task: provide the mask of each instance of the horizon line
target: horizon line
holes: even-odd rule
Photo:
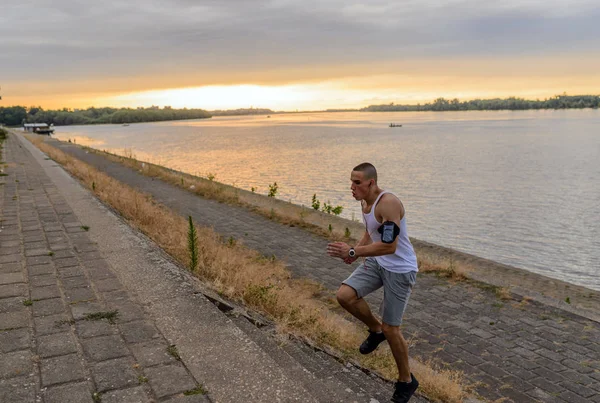
[[[343,108],[345,107],[335,108],[317,109],[313,110],[305,109],[275,110],[269,107],[254,107],[254,106],[225,109],[218,109],[198,108],[190,107],[174,108],[169,105],[152,105],[147,107],[141,106],[118,107],[109,105],[101,106],[93,106],[73,108],[71,107],[65,107],[53,109],[52,108],[46,109],[38,105],[32,105],[28,106],[20,105],[12,105],[4,106],[0,105],[0,108],[22,107],[29,111],[32,108],[40,108],[46,111],[62,111],[73,112],[91,109],[102,109],[106,108],[115,109],[146,109],[157,108],[161,109],[170,108],[176,110],[203,110],[209,112],[224,112],[242,110],[259,110],[263,109],[273,113],[296,113],[325,112],[348,111],[357,111],[374,106],[382,106],[386,105],[395,106],[423,106],[432,104],[437,100],[442,99],[448,101],[458,100],[460,102],[466,102],[479,100],[484,101],[517,99],[529,102],[541,102],[560,97],[600,97],[600,94],[584,94],[570,95],[565,92],[545,98],[528,99],[524,97],[514,96],[486,98],[477,97],[473,98],[453,98],[437,97],[429,102],[403,103],[389,102],[385,103],[371,104],[356,108]],[[0,95],[0,101],[3,99]]]

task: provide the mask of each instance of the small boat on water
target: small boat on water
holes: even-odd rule
[[[24,126],[24,131],[31,132],[38,134],[42,134],[49,135],[53,133],[54,131],[54,125],[52,124],[49,125],[45,123],[25,123]]]
[[[127,123],[123,124],[121,125],[123,126],[129,126],[129,124]]]
[[[389,127],[402,127],[402,124],[400,124],[390,123]]]

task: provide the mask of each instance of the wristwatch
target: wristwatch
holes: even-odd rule
[[[350,248],[349,252],[348,253],[349,257],[355,257],[356,253],[356,252],[354,248]]]

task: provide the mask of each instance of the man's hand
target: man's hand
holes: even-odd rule
[[[337,242],[333,243],[329,243],[327,247],[327,252],[330,256],[340,258],[345,260],[346,258],[350,258],[348,253],[349,253],[350,248],[351,249],[349,245],[343,242]]]

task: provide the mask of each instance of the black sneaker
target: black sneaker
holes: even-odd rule
[[[393,395],[391,401],[395,403],[407,403],[415,392],[419,385],[418,381],[416,379],[411,372],[411,383],[399,382],[395,382],[395,390]]]
[[[359,350],[361,354],[368,354],[374,351],[382,341],[386,340],[385,336],[382,332],[378,333],[369,330],[369,336],[365,340],[360,346]]]

